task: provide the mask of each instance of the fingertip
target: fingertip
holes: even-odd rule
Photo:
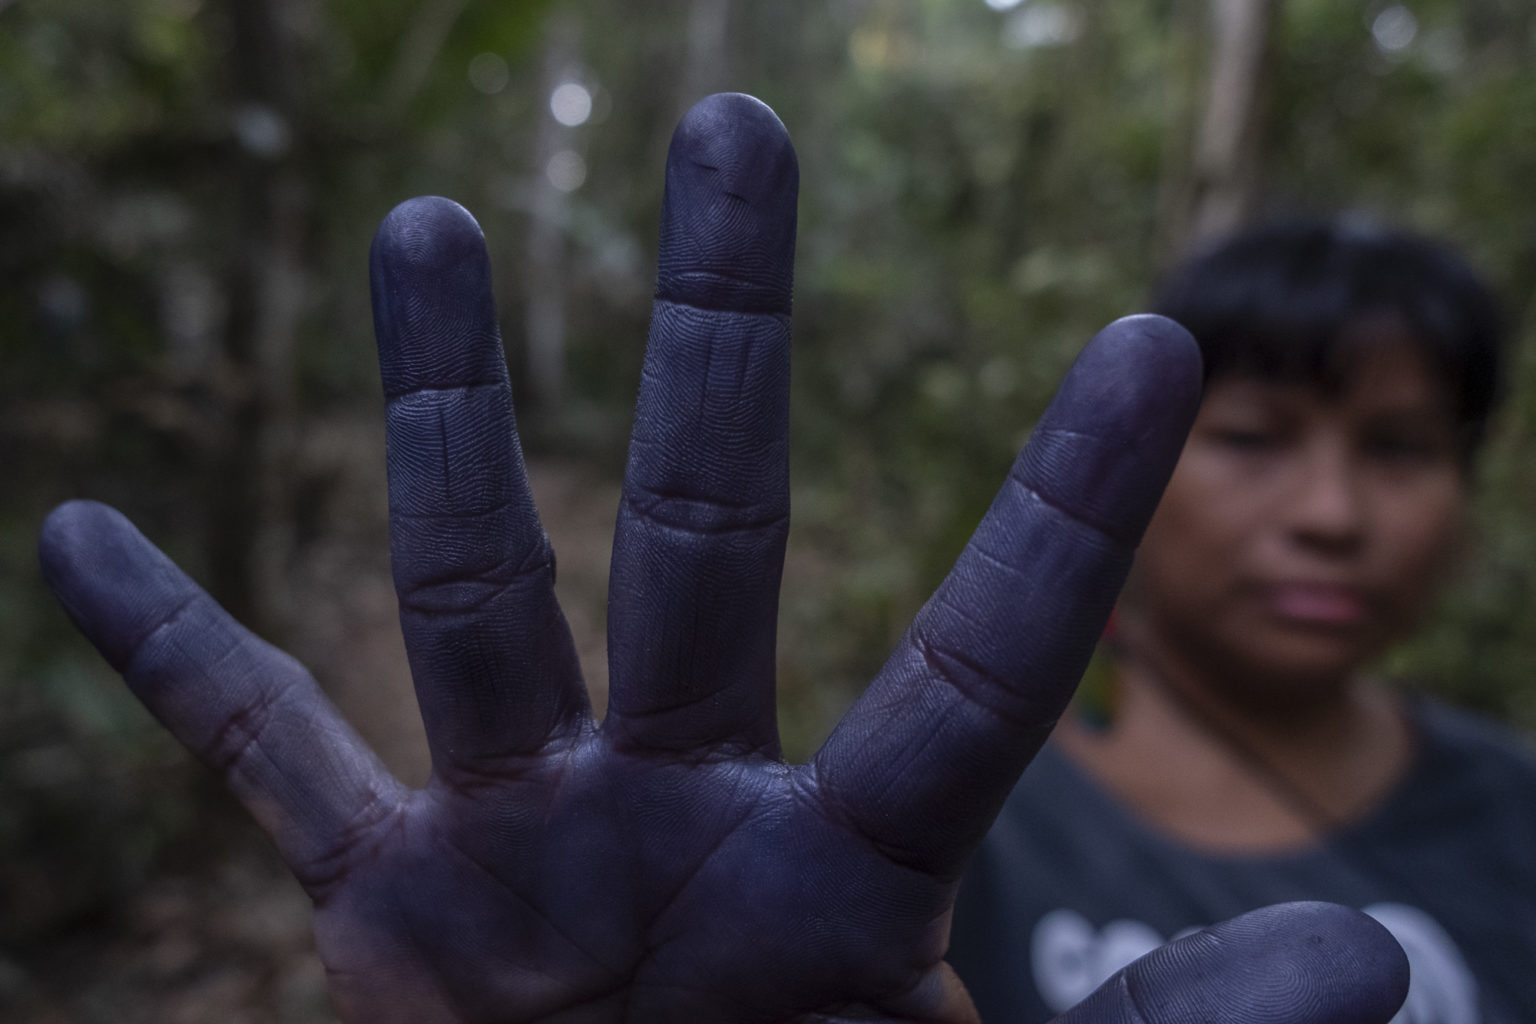
[[[1170,462],[1175,459],[1199,405],[1202,391],[1202,359],[1198,345],[1188,331],[1173,320],[1154,314],[1140,314],[1120,318],[1103,328],[1082,351],[1068,375],[1052,412],[1074,414],[1093,409],[1099,422],[1135,441],[1161,441],[1145,454]]]
[[[73,500],[56,507],[44,520],[39,539],[39,559],[43,578],[70,617],[114,668],[121,669],[146,632],[163,616],[164,608],[195,592],[195,585],[117,510],[92,500]]]
[[[70,586],[80,575],[87,558],[86,551],[92,539],[103,537],[115,530],[134,529],[124,516],[108,505],[85,499],[74,499],[60,504],[49,513],[41,526],[38,545],[39,562],[45,582],[56,591]]]
[[[474,217],[461,205],[444,197],[424,196],[401,202],[383,219],[370,249],[370,275],[375,326],[385,395],[391,397],[424,387],[467,386],[506,378],[492,294],[490,263],[483,232]]]
[[[755,138],[768,149],[781,150],[789,146],[788,129],[769,105],[754,96],[738,92],[722,92],[707,96],[695,103],[682,117],[674,133],[673,144],[684,148],[678,155],[710,157],[719,155],[710,147],[722,131],[739,131],[744,138]],[[793,161],[792,150],[788,154]]]
[[[1134,545],[1138,542],[1178,459],[1201,399],[1202,369],[1200,350],[1188,332],[1174,321],[1155,315],[1136,315],[1117,320],[1100,331],[1080,353],[1036,429],[1032,442],[1020,458],[1019,473],[1033,489],[1114,537]]]
[[[1198,401],[1201,383],[1202,357],[1198,344],[1188,330],[1174,320],[1157,314],[1143,313],[1121,317],[1103,328],[1090,344],[1106,351],[1109,358],[1156,360],[1163,369],[1164,383],[1185,389],[1189,400]]]
[[[467,209],[453,200],[436,196],[421,196],[401,202],[386,215],[375,234],[370,251],[370,262],[375,275],[384,274],[392,284],[397,278],[418,275],[433,277],[462,272],[467,263],[472,268],[487,261],[483,231]]]
[[[1124,977],[1128,993],[1154,1023],[1176,1019],[1251,1020],[1285,1020],[1303,1024],[1386,1024],[1406,1000],[1409,981],[1408,961],[1400,945],[1384,927],[1362,912],[1334,904],[1308,901],[1265,907],[1171,943],[1125,969]]]
[[[382,220],[373,240],[372,251],[375,257],[403,267],[415,266],[432,267],[441,263],[445,255],[451,256],[456,250],[475,247],[484,248],[484,232],[467,208],[448,198],[437,196],[418,196],[397,204]]]
[[[767,104],[743,93],[721,93],[701,99],[680,121],[669,148],[657,288],[658,299],[745,312],[788,313],[791,301],[799,165],[785,126]]]
[[[1322,1005],[1339,1007],[1334,1017],[1327,1020],[1389,1021],[1405,1001],[1410,983],[1410,965],[1404,948],[1384,925],[1361,910],[1322,901],[1299,901],[1262,908],[1212,928],[1222,943],[1243,946],[1258,952],[1271,945],[1281,954],[1324,979],[1328,987],[1319,991]]]

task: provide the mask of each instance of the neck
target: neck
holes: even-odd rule
[[[1287,678],[1263,677],[1252,668],[1186,656],[1174,645],[1160,642],[1154,632],[1131,628],[1120,664],[1122,684],[1130,691],[1143,694],[1147,702],[1179,717],[1213,740],[1266,756],[1277,767],[1303,767],[1338,758],[1361,734],[1371,731],[1386,695],[1382,687],[1353,672],[1325,677]]]
[[[1411,760],[1411,738],[1395,699],[1382,687],[1356,676],[1322,688],[1315,680],[1300,689],[1306,700],[1255,699],[1251,690],[1213,679],[1170,651],[1133,634],[1119,666],[1117,714],[1107,729],[1091,732],[1069,716],[1057,734],[1061,749],[1149,823],[1192,845],[1221,851],[1257,853],[1310,845],[1369,812],[1400,780]],[[1263,686],[1258,692],[1282,694],[1287,691]]]

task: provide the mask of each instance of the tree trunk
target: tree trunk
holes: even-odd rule
[[[1205,101],[1195,141],[1192,171],[1179,235],[1185,249],[1237,228],[1253,213],[1262,181],[1264,81],[1269,61],[1271,36],[1281,0],[1210,0],[1211,58]]]
[[[576,78],[579,26],[570,15],[554,14],[547,23],[544,47],[540,116],[535,136],[534,179],[531,191],[531,220],[527,243],[528,268],[525,337],[530,393],[534,403],[548,413],[558,413],[565,389],[566,345],[568,190],[557,184],[556,161],[578,153],[576,128],[561,124],[548,106],[557,86]]]
[[[285,36],[282,0],[228,0],[231,40],[230,93],[236,143],[231,168],[236,207],[234,251],[225,273],[229,298],[227,324],[214,375],[214,395],[219,399],[221,430],[211,459],[207,497],[207,545],[209,589],[232,613],[257,629],[270,625],[280,602],[282,471],[295,431],[293,351],[303,287],[301,260],[305,214],[302,182],[290,159],[295,123],[293,45]]]
[[[703,97],[731,87],[732,67],[729,34],[733,0],[692,0],[689,9],[687,27],[687,47],[682,81],[681,109],[686,110]]]

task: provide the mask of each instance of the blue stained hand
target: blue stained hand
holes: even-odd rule
[[[371,270],[387,424],[392,555],[401,619],[434,770],[424,790],[395,781],[296,661],[244,630],[115,511],[86,501],[61,505],[45,523],[40,553],[46,577],[71,616],[161,722],[219,774],[265,828],[315,904],[317,944],[341,1018],[364,1023],[974,1021],[970,998],[943,959],[956,880],[999,806],[1063,709],[1114,599],[1197,406],[1201,373],[1194,343],[1173,323],[1146,316],[1113,323],[1085,349],[959,560],[868,689],[810,763],[790,767],[780,759],[773,700],[777,595],[788,522],[788,370],[797,165],[783,126],[766,106],[740,94],[703,100],[681,122],[670,149],[655,305],[614,545],[609,614],[610,711],[600,724],[590,714],[573,644],[554,596],[554,559],[527,488],[480,228],[447,199],[413,199],[388,215],[372,247]],[[1406,962],[1384,929],[1343,907],[1300,905],[1268,909],[1175,943],[1127,968],[1063,1022],[1263,1021],[1296,1024],[1387,1021],[1405,994]]]

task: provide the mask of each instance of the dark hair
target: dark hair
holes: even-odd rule
[[[1498,304],[1487,286],[1456,251],[1431,239],[1344,220],[1273,223],[1243,231],[1186,261],[1165,279],[1153,297],[1152,310],[1182,323],[1195,337],[1204,356],[1206,380],[1237,374],[1313,384],[1333,393],[1347,385],[1362,334],[1383,321],[1396,331],[1406,330],[1443,383],[1463,438],[1463,456],[1470,461],[1485,434],[1487,422],[1502,393],[1503,342]]]

